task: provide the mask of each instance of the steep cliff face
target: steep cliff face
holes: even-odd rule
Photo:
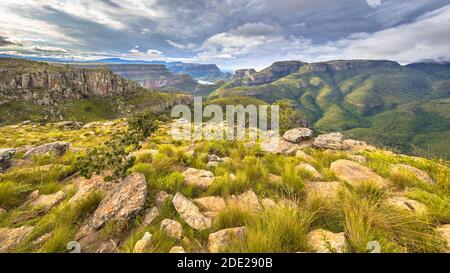
[[[182,91],[193,92],[197,83],[196,81],[186,74],[174,74],[167,69],[165,65],[157,64],[110,64],[106,65],[83,65],[80,67],[88,67],[92,68],[104,66],[112,70],[112,72],[137,83],[141,86],[146,88],[153,89],[166,88],[173,87],[182,90]]]
[[[302,72],[320,72],[331,71],[329,72],[338,71],[353,70],[357,69],[372,68],[382,67],[386,68],[390,68],[401,67],[399,63],[393,61],[375,60],[334,60],[336,61],[321,62],[317,63],[313,63],[304,65],[301,69]]]
[[[75,99],[95,97],[104,97],[118,95],[126,95],[134,93],[139,89],[138,85],[115,74],[111,70],[103,68],[88,69],[86,68],[78,68],[66,65],[56,65],[45,63],[14,59],[0,59],[0,97],[3,100],[14,100],[33,101],[39,104],[51,104],[55,101],[63,99]]]
[[[204,64],[186,63],[176,62],[174,63],[167,63],[166,65],[169,71],[175,74],[186,74],[190,76],[196,80],[212,81],[222,80],[226,79],[230,77],[230,75],[221,71],[215,64]]]

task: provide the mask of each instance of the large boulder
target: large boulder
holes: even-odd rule
[[[427,183],[434,184],[434,182],[432,178],[424,171],[406,164],[395,164],[397,165],[393,165],[391,168],[392,171],[405,171],[413,175],[418,179],[423,181]]]
[[[5,253],[9,252],[15,247],[23,241],[23,239],[33,231],[33,227],[31,226],[21,226],[23,227],[15,228],[0,228],[0,253]]]
[[[181,224],[178,222],[174,220],[169,219],[165,219],[161,222],[160,227],[160,229],[166,234],[170,237],[177,239],[181,239],[183,234],[183,230]]]
[[[256,211],[260,211],[262,208],[257,196],[253,191],[249,190],[249,191],[243,193],[239,195],[232,195],[227,198],[227,202],[228,206],[232,206],[244,210]]]
[[[143,253],[151,247],[152,241],[152,234],[148,233],[150,232],[145,232],[144,236],[138,241],[136,243],[133,250],[133,253]]]
[[[371,182],[379,187],[383,187],[387,185],[387,181],[370,169],[358,163],[352,161],[340,159],[330,164],[330,170],[339,178],[345,181],[354,186],[360,185],[362,183],[367,182]]]
[[[320,148],[336,150],[347,150],[351,147],[344,141],[344,136],[340,133],[329,133],[331,134],[327,134],[319,135],[314,141],[314,146]]]
[[[2,172],[9,168],[11,164],[11,160],[17,150],[10,148],[7,149],[0,149],[0,172]]]
[[[49,143],[33,148],[29,150],[24,154],[24,158],[27,159],[31,158],[32,156],[45,154],[52,153],[56,155],[57,156],[61,156],[69,149],[69,145],[71,145],[67,142],[52,142],[54,143]]]
[[[137,173],[133,173],[118,184],[101,202],[87,225],[88,230],[96,230],[102,227],[107,221],[114,220],[126,220],[138,214],[142,209],[145,203],[147,192],[147,184],[144,175]]]
[[[66,194],[62,191],[58,191],[57,193],[45,195],[41,195],[31,202],[30,206],[42,209],[45,211],[47,211],[60,202],[66,197]]]
[[[311,129],[305,128],[297,128],[286,131],[284,134],[283,137],[284,140],[294,143],[298,143],[303,140],[309,139],[313,136],[313,132]]]
[[[228,246],[229,246],[233,239],[234,240],[244,240],[246,235],[246,227],[238,227],[236,228],[231,228],[218,231],[214,233],[211,233],[208,238],[208,250],[213,253],[217,253],[219,252]]]
[[[201,170],[193,168],[188,168],[187,170],[183,172],[183,174],[185,178],[184,182],[188,185],[201,188],[208,188],[211,183],[212,183],[214,179],[214,175],[211,171]]]
[[[180,193],[177,193],[173,199],[172,202],[176,210],[184,221],[193,228],[197,230],[203,230],[211,227],[211,219],[204,216],[196,205],[185,197]]]
[[[326,230],[320,229],[316,229],[308,233],[307,237],[307,241],[309,246],[314,252],[319,253],[344,253],[346,246],[346,240],[344,232],[338,233],[334,233]]]

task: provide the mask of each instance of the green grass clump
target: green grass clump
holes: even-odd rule
[[[66,247],[68,242],[72,241],[76,231],[76,229],[91,212],[95,210],[102,199],[101,193],[94,192],[89,195],[75,204],[71,204],[66,201],[50,211],[49,213],[38,219],[31,220],[28,224],[35,226],[32,232],[15,250],[15,252],[28,252],[33,251],[50,253],[57,252],[67,252]],[[36,249],[32,242],[41,236],[51,231],[51,236],[43,245]]]
[[[290,253],[308,250],[307,241],[307,234],[310,228],[311,223],[313,219],[313,215],[299,211],[294,208],[281,206],[281,207],[258,214],[255,218],[250,220],[247,224],[247,231],[246,238],[243,242],[240,240],[234,240],[229,247],[224,250],[228,252],[259,253]]]
[[[435,223],[450,224],[450,196],[443,194],[437,194],[431,193],[421,189],[417,189],[407,194],[408,197],[416,200],[426,205],[427,207],[427,213]]]
[[[32,190],[31,186],[25,183],[21,183],[12,181],[5,181],[0,183],[0,207],[8,210],[17,206],[21,204]]]
[[[345,230],[348,237],[351,252],[368,252],[367,244],[372,241],[377,241],[381,246],[381,252],[442,252],[444,248],[444,244],[435,232],[432,226],[425,219],[420,219],[411,212],[382,204],[375,200],[362,198],[356,194],[346,191],[343,202],[343,209],[345,217]]]

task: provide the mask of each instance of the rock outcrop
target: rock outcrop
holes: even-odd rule
[[[246,227],[239,227],[235,228],[231,228],[218,231],[214,233],[211,233],[208,238],[208,250],[213,253],[215,253],[219,252],[228,246],[232,241],[233,240],[239,240],[243,241],[245,239],[246,233]]]
[[[172,202],[176,210],[184,221],[193,228],[197,230],[203,230],[209,228],[211,225],[211,219],[204,216],[196,205],[181,194],[177,193],[173,199]]]
[[[284,134],[283,137],[286,141],[294,142],[292,143],[298,143],[303,140],[309,139],[313,136],[313,132],[311,129],[305,128],[297,128],[286,131]]]
[[[346,246],[346,240],[344,232],[338,233],[334,233],[326,230],[320,229],[316,229],[307,234],[307,238],[309,247],[315,252],[320,253],[344,253]]]
[[[100,228],[109,220],[126,220],[138,214],[144,206],[147,193],[147,184],[144,175],[137,173],[133,173],[126,178],[118,185],[102,200],[91,219],[88,222],[80,231],[80,238],[85,234]]]
[[[34,207],[42,209],[45,211],[47,211],[60,202],[64,199],[66,195],[63,191],[60,191],[53,194],[44,195],[40,195],[39,197],[32,201],[30,205]]]
[[[31,226],[21,226],[23,227],[15,228],[0,228],[0,253],[5,253],[9,252],[16,246],[29,234],[33,231],[33,227]]]
[[[0,94],[5,98],[12,100],[21,100],[35,102],[39,104],[52,104],[56,101],[64,99],[78,99],[90,97],[104,97],[118,95],[128,95],[138,91],[138,85],[115,74],[111,70],[103,68],[88,69],[65,65],[50,64],[39,62],[7,58],[5,59],[0,59]]]
[[[67,142],[54,142],[52,143],[48,143],[31,149],[26,152],[23,157],[26,159],[30,158],[36,155],[41,155],[45,154],[52,153],[57,156],[61,156],[69,149],[69,145],[71,145]]]
[[[183,174],[185,178],[185,183],[190,186],[202,188],[208,188],[211,183],[212,183],[214,179],[214,175],[211,171],[201,170],[193,168],[188,168],[187,170],[183,172]]]
[[[0,173],[4,171],[9,168],[11,164],[11,160],[17,150],[11,148],[9,149],[0,149]]]
[[[356,186],[366,182],[371,182],[379,187],[383,187],[387,185],[387,181],[370,169],[358,163],[352,161],[346,160],[338,160],[330,164],[330,170],[333,171],[336,176],[354,186]]]

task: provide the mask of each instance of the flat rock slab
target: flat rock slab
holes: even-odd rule
[[[406,198],[407,197],[399,196],[395,196],[386,200],[387,203],[398,208],[403,209],[417,213],[424,213],[427,211],[427,207],[423,204],[415,200]]]
[[[398,170],[399,171],[405,171],[412,174],[413,175],[418,179],[423,181],[427,183],[433,184],[435,183],[431,177],[424,171],[406,164],[396,164],[391,167],[392,170],[394,171]]]
[[[101,228],[108,220],[126,220],[138,214],[143,207],[145,203],[147,192],[147,184],[144,175],[137,173],[133,173],[118,184],[101,202],[85,228],[82,228],[82,233],[87,231],[87,232]]]
[[[181,194],[177,193],[173,199],[172,203],[180,216],[188,225],[197,230],[203,230],[211,227],[211,219],[204,216],[196,205]]]
[[[203,188],[208,188],[211,183],[212,183],[214,179],[214,175],[212,172],[205,170],[201,170],[193,168],[188,168],[187,170],[183,172],[183,174],[185,178],[185,180],[184,180],[186,184],[191,186]]]
[[[365,182],[372,182],[379,187],[383,187],[387,185],[388,182],[380,176],[370,169],[358,163],[352,161],[346,160],[338,160],[332,163],[331,162],[330,170],[333,171],[336,176],[354,186],[360,185]]]
[[[209,252],[216,253],[220,252],[222,250],[228,246],[229,246],[233,239],[234,240],[244,240],[246,235],[246,227],[239,227],[235,228],[231,228],[218,231],[214,233],[211,233],[208,238],[208,248]]]
[[[297,143],[298,143],[303,140],[309,139],[313,136],[313,132],[311,129],[305,128],[297,128],[286,131],[283,135],[283,139],[290,142]]]
[[[346,143],[344,141],[344,136],[340,133],[329,133],[331,134],[327,134],[319,135],[314,141],[314,146],[320,148],[336,150],[347,150],[351,147]]]
[[[239,195],[232,195],[227,198],[227,205],[230,206],[238,208],[244,210],[256,211],[260,211],[262,208],[257,196],[253,191],[249,190],[249,191],[243,193]]]
[[[0,253],[7,253],[9,252],[21,242],[26,236],[32,232],[34,227],[30,226],[23,226],[19,228],[0,228]]]
[[[60,191],[53,194],[45,195],[41,195],[31,202],[30,206],[41,208],[47,211],[60,202],[66,197],[66,194],[62,191]]]
[[[319,253],[343,253],[346,247],[346,240],[344,232],[338,233],[334,233],[326,230],[320,229],[316,229],[308,233],[307,237],[308,245],[314,252]]]
[[[64,154],[69,148],[69,143],[67,142],[52,142],[54,143],[49,143],[33,148],[29,150],[24,154],[23,158],[28,159],[32,157],[32,156],[45,154],[52,153],[56,155],[56,156],[60,156]]]

